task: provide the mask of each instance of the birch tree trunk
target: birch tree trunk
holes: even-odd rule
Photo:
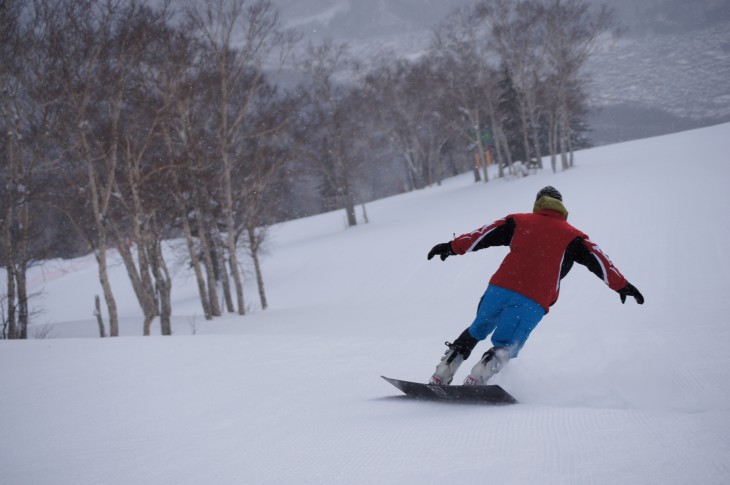
[[[12,242],[10,232],[6,230],[3,239],[6,253],[6,257],[9,261],[6,265],[6,282],[7,286],[6,290],[7,312],[5,319],[7,330],[7,339],[13,339],[17,338],[17,309],[16,302],[17,298],[15,274],[15,265],[10,263],[12,260],[8,249],[12,250]]]
[[[112,153],[108,160],[111,164],[107,171],[105,184],[100,187],[93,161],[90,157],[89,144],[83,130],[81,136],[82,153],[88,154],[86,160],[87,181],[91,198],[92,214],[95,223],[96,246],[94,253],[97,261],[99,278],[109,313],[109,328],[111,337],[119,336],[119,326],[117,306],[109,279],[107,263],[107,226],[106,215],[109,204],[114,176],[114,170],[116,163],[116,155],[113,148]],[[111,143],[114,148],[115,143]]]
[[[18,330],[20,339],[28,339],[29,309],[27,287],[27,263],[21,261],[20,267],[18,269],[15,273],[17,285],[18,317]]]
[[[557,174],[557,140],[558,134],[556,116],[553,114],[550,115],[549,130],[549,137],[550,155],[552,172]]]
[[[256,273],[256,284],[259,290],[259,298],[261,302],[261,309],[265,310],[270,306],[266,298],[266,292],[264,289],[264,276],[261,270],[261,262],[259,258],[258,243],[258,238],[256,234],[256,228],[254,225],[248,224],[246,230],[248,234],[248,238],[251,249],[251,258],[253,261],[254,272]]]
[[[207,290],[209,307],[213,316],[221,316],[222,313],[219,301],[214,265],[211,252],[212,248],[210,240],[208,236],[209,232],[208,224],[206,223],[201,204],[201,196],[197,190],[195,190],[195,210],[196,223],[198,227],[198,236],[200,243],[200,253],[202,254],[207,278]]]
[[[114,297],[108,275],[106,256],[106,244],[104,241],[94,252],[98,267],[98,271],[99,279],[109,314],[109,336],[114,337],[119,336],[118,314],[116,301]]]
[[[236,227],[234,221],[234,213],[231,180],[231,170],[229,158],[226,149],[221,155],[223,158],[224,172],[223,176],[224,186],[224,194],[226,218],[227,240],[227,246],[230,269],[234,282],[236,297],[238,315],[245,315],[245,305],[243,287],[243,282],[241,276],[239,267],[236,243]]]
[[[137,248],[139,267],[136,266],[134,260],[132,252],[126,242],[121,240],[119,235],[117,235],[117,248],[121,256],[134,291],[143,313],[143,336],[149,336],[152,322],[157,314],[157,306],[155,300],[154,288],[150,276],[151,267],[147,257],[145,247],[146,242],[145,239],[138,241]]]
[[[233,301],[228,270],[228,264],[225,256],[226,252],[219,234],[215,235],[217,236],[209,238],[213,241],[213,252],[212,256],[215,267],[217,278],[221,283],[223,295],[223,300],[227,313],[235,313],[236,309]]]
[[[212,320],[211,306],[205,283],[200,261],[198,257],[192,233],[188,219],[188,209],[180,197],[176,197],[178,200],[178,207],[180,207],[182,224],[189,256],[191,261],[191,265],[193,268],[198,289],[199,296],[203,311],[206,320]]]
[[[164,337],[172,335],[172,327],[171,323],[172,307],[171,299],[172,287],[172,280],[163,255],[160,238],[158,236],[148,248],[150,255],[152,270],[154,276],[156,292],[158,296],[161,333]]]
[[[560,154],[561,162],[561,166],[562,170],[567,170],[569,167],[568,163],[567,150],[568,150],[567,139],[570,135],[567,120],[567,113],[565,113],[565,110],[561,110],[561,117],[559,129]]]

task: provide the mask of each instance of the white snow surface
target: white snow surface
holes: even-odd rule
[[[209,322],[202,319],[193,278],[179,256],[179,240],[168,247],[175,267],[173,337],[141,337],[142,317],[120,263],[113,253],[112,281],[121,311],[122,337],[99,339],[93,312],[93,296],[101,293],[93,257],[48,262],[31,270],[35,308],[45,311],[31,331],[49,338],[0,342],[0,484],[483,484],[730,484],[730,249],[729,184],[730,123],[704,129],[580,151],[574,169],[554,174],[549,170],[526,178],[475,183],[470,173],[447,180],[440,186],[369,203],[369,223],[348,229],[340,211],[274,226],[263,268],[271,308],[257,311],[253,280],[246,289],[251,312],[243,317],[230,315]],[[508,249],[493,248],[443,261],[425,259],[433,245],[515,212],[530,212],[536,191],[549,183],[562,192],[572,223],[592,237],[646,297],[646,304],[627,303],[579,264],[563,282],[561,298],[535,330],[520,355],[494,379],[521,402],[501,407],[412,401],[404,398],[379,375],[426,382],[445,349],[443,341],[452,340],[471,322],[480,295]],[[456,376],[459,381],[489,344],[484,342]]]

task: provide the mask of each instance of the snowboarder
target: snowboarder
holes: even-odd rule
[[[584,265],[620,295],[623,304],[628,296],[634,297],[639,305],[644,303],[644,297],[618,270],[604,252],[583,233],[567,223],[568,212],[562,202],[562,194],[552,186],[546,186],[537,193],[532,213],[513,214],[456,238],[450,242],[438,244],[428,253],[428,260],[439,255],[442,261],[450,256],[459,255],[493,246],[510,246],[510,251],[492,278],[479,304],[475,321],[452,343],[446,342],[448,348],[430,380],[430,384],[449,384],[459,367],[470,355],[476,344],[491,334],[492,347],[482,357],[464,381],[464,385],[483,385],[511,359],[516,358],[531,332],[558,298],[561,279],[567,275],[574,262]]]

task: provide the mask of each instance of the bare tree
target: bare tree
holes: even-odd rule
[[[21,59],[28,55],[27,48],[29,37],[28,32],[21,23],[22,3],[17,1],[9,1],[0,11],[0,89],[2,93],[0,100],[0,129],[2,129],[2,146],[0,171],[5,182],[0,189],[0,193],[3,210],[0,219],[2,230],[2,265],[6,270],[6,301],[3,307],[3,336],[7,338],[27,338],[27,322],[23,323],[23,317],[18,317],[19,302],[25,301],[22,294],[24,284],[23,255],[25,244],[23,225],[28,223],[28,210],[24,185],[28,173],[23,150],[22,136],[27,132],[23,122],[25,113],[34,106],[28,105],[24,90],[23,72],[27,69]]]
[[[353,87],[337,79],[337,76],[353,72],[358,67],[348,56],[348,48],[346,44],[336,44],[331,39],[327,39],[320,44],[308,46],[307,57],[301,66],[309,81],[308,92],[310,104],[307,108],[307,142],[301,145],[308,159],[316,163],[325,179],[327,197],[335,200],[334,207],[345,207],[348,227],[357,225],[354,187],[356,171],[352,148],[355,134],[348,130],[354,126],[348,123],[352,113],[345,108],[345,100]]]
[[[243,283],[236,248],[235,216],[231,175],[236,162],[234,148],[238,140],[245,135],[241,129],[243,121],[250,111],[251,105],[263,83],[264,62],[275,61],[282,65],[294,39],[281,28],[277,11],[269,0],[205,0],[202,12],[190,11],[197,30],[211,50],[213,62],[217,69],[218,83],[215,87],[216,102],[213,106],[217,113],[217,143],[221,165],[223,207],[225,219],[229,268],[235,286],[238,314],[245,314]]]
[[[59,172],[67,181],[67,186],[77,188],[76,198],[68,196],[59,202],[92,248],[98,264],[99,277],[110,319],[110,337],[119,335],[117,306],[108,276],[107,250],[109,246],[109,220],[120,145],[120,120],[125,93],[126,72],[118,70],[125,64],[116,65],[114,21],[119,11],[119,2],[108,2],[101,4],[86,2],[66,2],[55,16],[59,22],[55,33],[57,49],[54,55],[60,64],[59,75],[63,88],[64,118],[60,138],[67,166]]]
[[[168,185],[170,199],[174,202],[177,219],[176,225],[182,228],[191,265],[194,272],[205,320],[221,315],[216,283],[211,262],[206,260],[205,255],[210,259],[210,249],[205,231],[194,234],[193,227],[199,227],[196,221],[202,218],[202,212],[197,203],[197,186],[204,173],[209,169],[203,148],[208,140],[204,135],[205,117],[200,113],[205,109],[201,94],[200,62],[206,51],[188,33],[191,29],[183,24],[179,29],[175,29],[166,43],[161,46],[161,58],[152,80],[153,85],[161,98],[165,112],[160,125],[165,147],[164,157],[167,165],[174,168],[168,173],[172,183]]]
[[[549,80],[554,88],[555,102],[550,113],[551,127],[550,132],[552,139],[551,162],[554,171],[556,166],[556,151],[560,152],[562,169],[568,169],[572,164],[571,138],[573,134],[571,128],[576,114],[582,111],[576,101],[582,98],[579,90],[577,98],[570,99],[577,89],[581,89],[587,75],[583,71],[587,61],[597,48],[602,35],[609,33],[617,35],[616,22],[614,12],[604,5],[596,10],[587,2],[580,0],[544,0],[546,5],[545,14],[545,49]]]
[[[167,165],[175,167],[169,175],[172,182],[168,187],[171,199],[175,202],[178,224],[182,228],[191,264],[195,274],[201,303],[206,320],[221,315],[216,272],[213,260],[213,243],[211,237],[214,218],[209,215],[210,198],[204,194],[216,194],[215,162],[211,159],[209,147],[214,144],[214,138],[209,128],[212,124],[208,100],[204,95],[209,75],[204,60],[207,56],[206,48],[188,37],[189,26],[183,26],[164,48],[164,61],[159,65],[154,82],[165,107],[165,115],[162,119],[161,128],[165,146]]]
[[[410,189],[420,189],[434,183],[440,183],[445,171],[440,162],[443,149],[453,132],[451,118],[453,113],[444,101],[450,97],[450,87],[443,78],[444,69],[430,56],[415,62],[405,61],[389,62],[370,72],[366,78],[366,84],[368,103],[377,103],[376,113],[381,129],[388,133],[388,137],[400,156]],[[362,113],[362,108],[356,112]]]
[[[1,207],[0,222],[1,233],[0,260],[6,270],[7,296],[7,337],[12,338],[26,338],[30,315],[26,273],[33,260],[45,257],[41,223],[45,220],[44,185],[57,156],[52,149],[53,134],[59,111],[59,84],[56,78],[57,68],[51,52],[54,40],[52,18],[48,13],[49,8],[43,1],[30,6],[23,2],[9,1],[0,8],[0,76],[0,172],[5,183],[0,188]]]
[[[247,247],[252,260],[262,310],[268,307],[260,256],[267,234],[267,225],[273,220],[273,212],[276,202],[271,195],[272,186],[277,180],[285,165],[294,160],[297,153],[289,126],[292,117],[297,111],[302,103],[298,98],[283,96],[272,85],[260,91],[259,99],[248,121],[259,128],[246,130],[258,134],[247,139],[242,147],[242,158],[233,175],[238,188],[236,208],[238,232],[246,232]]]
[[[504,164],[512,171],[512,157],[502,129],[501,121],[498,112],[498,59],[492,32],[494,20],[505,14],[506,8],[503,2],[483,0],[474,5],[456,10],[435,30],[432,46],[442,70],[448,78],[449,89],[446,93],[467,123],[458,131],[464,143],[469,144],[475,152],[476,162],[475,167],[481,167],[483,171],[483,181],[489,181],[484,132],[489,134],[494,143],[501,176]],[[474,179],[479,179],[477,171]]]
[[[536,166],[542,169],[542,158],[539,139],[539,119],[540,115],[539,92],[542,82],[544,67],[544,7],[541,2],[528,0],[509,5],[494,21],[493,35],[502,64],[507,71],[514,86],[517,99],[517,105],[521,128],[523,149],[525,156],[524,163],[531,165],[530,158],[534,152]]]
[[[162,148],[161,123],[166,110],[162,97],[153,89],[139,89],[140,86],[150,86],[160,64],[166,61],[159,55],[172,34],[166,23],[165,9],[155,10],[146,7],[123,11],[123,16],[117,20],[117,44],[128,46],[118,64],[123,63],[128,82],[122,87],[127,93],[119,124],[124,127],[119,135],[121,148],[118,155],[117,173],[114,179],[114,192],[115,210],[109,218],[111,234],[119,251],[144,315],[143,334],[150,335],[152,321],[160,314],[160,307],[170,308],[170,284],[160,246],[162,237],[167,236],[160,226],[163,209],[167,207],[166,187],[160,181],[173,167],[166,164]],[[163,335],[170,334],[169,315],[162,330]]]

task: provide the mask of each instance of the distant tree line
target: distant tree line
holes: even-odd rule
[[[176,12],[170,5],[129,0],[4,0],[0,10],[0,262],[6,275],[2,295],[2,338],[27,338],[31,315],[27,271],[36,261],[93,252],[108,316],[108,331],[100,319],[100,335],[119,335],[118,311],[108,273],[108,250],[115,249],[120,254],[144,315],[143,332],[146,336],[157,317],[164,335],[171,334],[172,276],[161,244],[170,237],[185,240],[185,258],[196,278],[202,312],[208,320],[229,311],[243,315],[252,307],[243,291],[246,278],[255,277],[260,308],[268,307],[260,258],[269,224],[330,209],[344,209],[348,226],[358,224],[356,207],[376,197],[438,184],[444,177],[473,170],[476,180],[488,181],[487,164],[495,163],[499,176],[527,174],[549,154],[552,171],[571,168],[575,148],[585,146],[586,82],[585,64],[601,36],[614,29],[613,13],[606,9],[595,10],[580,0],[483,0],[455,12],[435,30],[430,48],[415,61],[392,56],[362,65],[355,62],[344,45],[329,41],[305,46],[296,32],[283,29],[277,10],[269,0],[202,0]]]

